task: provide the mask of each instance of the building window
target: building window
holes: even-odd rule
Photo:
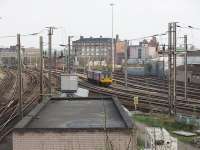
[[[142,57],[142,49],[139,48],[138,51],[138,58],[141,59]]]

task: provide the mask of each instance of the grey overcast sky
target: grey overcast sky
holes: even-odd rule
[[[168,22],[177,21],[189,25],[200,27],[200,0],[0,0],[0,17],[3,17],[0,21],[0,36],[9,35],[14,35],[17,33],[28,33],[37,32],[45,28],[44,27],[52,25],[58,27],[62,27],[55,31],[54,36],[54,47],[58,47],[59,44],[64,42],[68,34],[74,35],[77,39],[80,35],[89,36],[98,36],[111,37],[111,7],[108,5],[112,2],[116,4],[114,11],[114,33],[119,34],[121,39],[132,39],[164,32],[167,31],[167,26]],[[200,47],[200,31],[194,31],[183,29],[179,30],[179,34],[189,34],[190,42]],[[21,39],[23,44],[27,47],[31,46],[38,47],[38,37],[25,37]],[[15,38],[4,39],[0,38],[0,45],[5,46],[17,44]],[[46,31],[42,33],[46,38]],[[160,38],[162,42],[165,39]]]

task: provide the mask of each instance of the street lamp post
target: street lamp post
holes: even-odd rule
[[[70,62],[71,48],[71,38],[73,38],[73,36],[68,36],[68,45],[62,44],[60,44],[60,46],[64,47],[65,58],[64,63],[65,61],[65,71],[66,73],[66,69],[67,67],[67,71],[70,75],[71,72],[70,67]],[[66,49],[68,46],[68,55]]]
[[[71,73],[70,62],[71,58],[70,60],[71,56],[71,38],[73,38],[73,36],[68,36],[68,73],[70,74]]]
[[[67,61],[68,63],[67,58],[67,45],[63,44],[60,44],[60,46],[64,47],[64,57],[65,55],[64,62],[64,71],[65,73],[67,69],[66,69],[68,65],[66,64],[68,64]]]
[[[114,55],[114,48],[113,47],[114,43],[113,45],[113,40],[114,26],[114,13],[113,15],[114,9],[114,5],[116,4],[112,3],[110,5],[112,9],[112,43],[111,47],[112,55],[112,72],[114,72],[115,66],[115,55],[114,57],[115,53]]]

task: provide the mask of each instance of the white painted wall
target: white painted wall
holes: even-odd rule
[[[129,55],[130,54],[129,58],[132,59],[138,59],[139,55],[138,54],[140,48],[142,51],[141,55],[141,59],[153,59],[158,57],[158,55],[156,51],[156,47],[149,47],[146,45],[142,45],[144,46],[132,46],[130,47],[130,51]]]
[[[43,131],[45,132],[26,132],[22,134],[20,133],[13,133],[13,150],[97,150],[101,150],[108,149],[105,147],[106,143],[105,144],[106,139],[105,132],[89,132],[85,131],[75,132],[47,132]],[[134,150],[136,149],[135,140],[133,136],[133,134],[130,134],[126,132],[118,131],[114,131],[112,132],[108,132],[107,134],[109,139],[112,143],[113,147],[114,150]]]

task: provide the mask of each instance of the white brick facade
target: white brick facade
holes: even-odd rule
[[[106,136],[105,132],[52,132],[30,132],[20,133],[14,132],[13,135],[13,150],[106,150],[106,137],[109,137],[109,142],[110,140],[113,146],[113,150],[134,150],[135,142],[132,135],[121,132],[113,132],[106,134],[109,136]]]

